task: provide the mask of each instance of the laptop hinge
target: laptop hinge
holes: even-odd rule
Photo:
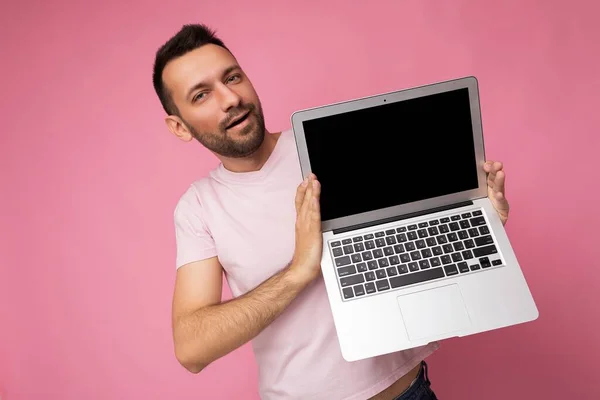
[[[453,209],[468,206],[473,205],[473,202],[469,200],[470,201],[466,201],[424,210],[412,213],[399,215],[379,220],[362,223],[349,226],[332,230],[333,234],[338,234],[369,227],[402,220],[420,216],[434,213]]]

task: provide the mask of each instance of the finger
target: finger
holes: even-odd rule
[[[305,194],[308,184],[308,178],[309,177],[305,178],[303,182],[298,186],[295,198],[295,205],[297,214],[300,210]]]
[[[500,192],[504,194],[505,190],[505,172],[503,171],[498,171],[495,175],[494,184],[494,188],[493,186],[494,191]]]
[[[313,195],[311,199],[311,213],[310,215],[311,219],[315,224],[320,223],[321,219],[320,210],[320,197],[321,187],[320,182],[314,180],[314,186],[315,186]]]
[[[309,178],[306,191],[302,201],[300,212],[302,216],[305,216],[309,208],[310,204],[310,199],[312,198],[313,188],[313,180],[311,176],[309,176]]]
[[[508,201],[507,202],[506,198],[502,192],[497,192],[493,194],[496,200],[496,204],[495,206],[498,211],[507,214],[510,208]]]

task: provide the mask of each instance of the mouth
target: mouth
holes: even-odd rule
[[[248,117],[250,113],[250,111],[247,111],[247,112],[237,117],[229,123],[226,127],[227,131],[228,130],[237,126],[241,124],[248,119]]]

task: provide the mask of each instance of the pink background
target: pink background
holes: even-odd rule
[[[207,22],[216,28],[250,75],[263,101],[268,127],[274,131],[288,128],[290,114],[297,109],[473,74],[480,80],[487,157],[506,162],[507,193],[513,209],[507,228],[541,312],[538,322],[448,342],[430,360],[432,382],[441,399],[574,399],[595,397],[600,387],[598,382],[600,265],[598,253],[598,176],[600,81],[598,6],[591,1],[368,1],[369,6],[340,1],[267,2],[199,1],[113,1],[5,2],[0,12],[1,72],[0,219],[0,388],[7,400],[60,399],[257,399],[256,371],[248,344],[197,375],[188,374],[174,359],[170,327],[170,305],[175,270],[172,213],[175,202],[186,186],[216,164],[216,159],[197,144],[185,145],[167,133],[161,108],[150,84],[154,50],[185,22]],[[451,165],[439,165],[440,173],[452,173]]]

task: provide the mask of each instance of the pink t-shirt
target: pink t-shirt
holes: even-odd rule
[[[294,199],[297,187],[302,180],[293,132],[289,130],[282,133],[270,157],[261,170],[247,173],[236,173],[226,170],[221,164],[206,177],[194,182],[182,196],[175,210],[177,253],[176,262],[177,268],[187,263],[218,255],[233,295],[238,296],[253,289],[288,264],[294,252],[295,216]],[[323,280],[319,277],[299,295],[281,315],[251,342],[259,370],[259,389],[261,398],[265,400],[293,399],[330,400],[363,400],[377,394],[405,374],[436,349],[437,343],[419,348],[354,362],[346,362],[341,354]]]

